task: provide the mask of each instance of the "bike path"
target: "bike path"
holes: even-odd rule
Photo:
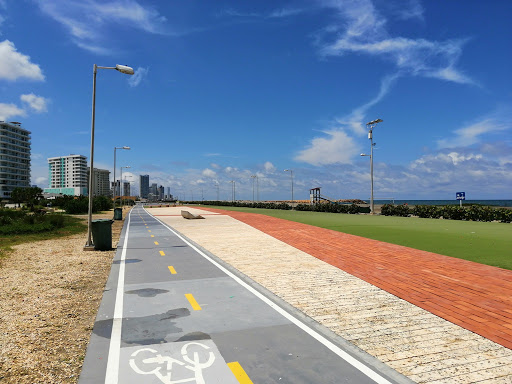
[[[126,220],[88,348],[79,384],[96,383],[217,383],[221,384],[278,383],[294,384],[323,383],[411,383],[405,378],[370,356],[352,346],[287,305],[279,299],[150,215],[138,205],[130,213]]]

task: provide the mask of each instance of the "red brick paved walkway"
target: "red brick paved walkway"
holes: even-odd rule
[[[341,269],[367,282],[449,321],[487,338],[512,350],[512,271],[419,250],[360,237],[304,224],[257,214],[201,208],[228,215],[315,257]]]

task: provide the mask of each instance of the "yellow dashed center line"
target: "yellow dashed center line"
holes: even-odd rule
[[[165,256],[165,255],[164,251],[162,251],[160,250],[159,252],[161,256]]]
[[[174,267],[172,266],[168,266],[168,270],[169,269],[171,274],[177,274],[177,273]]]
[[[195,299],[192,294],[185,294],[186,297],[194,310],[201,310],[201,308]]]
[[[148,230],[148,232],[151,232],[151,230]]]
[[[155,246],[156,245],[158,245],[160,244],[156,241],[154,241]]]
[[[228,367],[229,367],[240,384],[253,384],[249,377],[241,366],[238,362],[230,362],[232,363],[227,363]]]
[[[152,238],[154,238],[154,235],[151,235]]]

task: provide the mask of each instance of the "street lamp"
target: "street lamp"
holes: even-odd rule
[[[130,150],[131,148],[127,146],[122,146],[124,147],[114,147],[114,169],[113,173],[114,187],[113,194],[114,208],[115,208],[116,182],[115,176],[116,174],[116,150],[119,149]]]
[[[232,183],[232,202],[234,203],[236,195],[236,184],[234,180],[231,180],[230,183]]]
[[[370,210],[370,214],[373,215],[374,213],[374,191],[373,168],[373,148],[377,144],[373,142],[373,129],[375,125],[384,121],[381,119],[377,119],[367,123],[366,125],[369,129],[368,138],[370,139],[371,143],[371,148],[370,155],[365,154],[361,154],[361,156],[369,156],[370,158],[371,183],[371,187]]]
[[[123,186],[122,170],[123,168],[128,169],[126,168],[131,168],[130,166],[126,166],[124,167],[120,167],[120,205],[122,208],[122,198],[124,195],[123,190],[124,184]]]
[[[96,84],[96,79],[97,69],[114,69],[122,73],[130,75],[134,74],[133,68],[123,65],[119,65],[119,64],[114,67],[108,67],[98,66],[94,63],[93,70],[93,86],[92,105],[91,134],[90,157],[90,167],[89,178],[88,195],[89,199],[88,210],[88,238],[84,248],[86,250],[94,250],[94,245],[92,241],[92,214],[93,198],[92,193],[93,175],[94,169],[93,165],[94,155],[94,140],[95,118],[95,106]]]
[[[289,169],[288,169],[283,170],[286,172],[290,172],[291,176],[291,192],[292,210],[293,208],[294,199],[293,184],[293,170]]]
[[[254,175],[251,175],[252,183],[253,195],[252,200],[254,204],[254,198],[255,194],[254,192],[254,188],[255,182],[254,184],[255,178],[258,176]]]
[[[219,199],[219,184],[217,180],[216,183],[217,197],[217,201],[221,201]]]

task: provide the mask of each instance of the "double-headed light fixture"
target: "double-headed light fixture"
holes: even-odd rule
[[[383,120],[381,119],[377,119],[370,122],[366,123],[366,125],[369,129],[368,138],[371,142],[371,148],[370,155],[365,154],[361,154],[361,156],[369,156],[370,158],[370,162],[371,184],[371,191],[370,210],[371,210],[370,214],[373,215],[374,213],[374,192],[373,169],[373,148],[377,144],[373,142],[373,128],[374,128],[376,124],[383,122]]]

